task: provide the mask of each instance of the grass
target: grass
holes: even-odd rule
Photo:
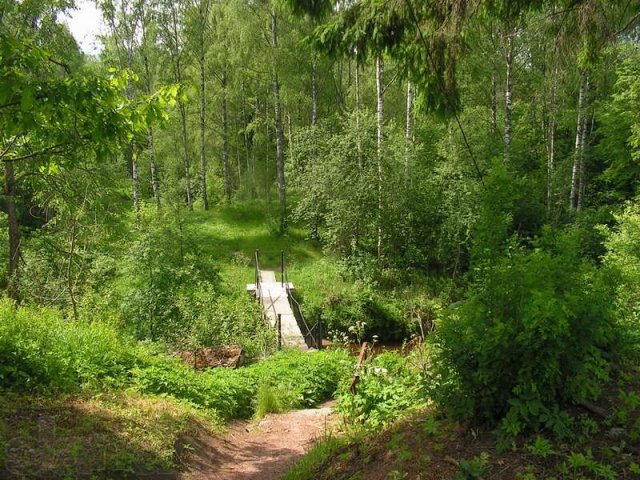
[[[219,269],[222,280],[232,284],[239,289],[245,289],[245,284],[254,282],[254,265],[255,251],[260,250],[261,269],[273,269],[280,280],[281,251],[285,253],[285,260],[289,279],[310,305],[320,305],[335,292],[349,287],[350,283],[341,277],[336,258],[324,256],[320,247],[307,239],[307,233],[301,228],[291,224],[286,235],[280,235],[271,228],[264,205],[256,202],[216,207],[209,211],[197,211],[189,214],[187,218],[189,233],[207,255],[213,258]]]
[[[315,443],[311,449],[280,479],[283,480],[312,480],[316,478],[319,472],[320,467],[324,464],[341,449],[347,445],[347,440],[342,437],[329,436],[319,442]]]
[[[285,392],[278,392],[275,388],[268,384],[262,383],[258,388],[256,395],[254,418],[259,419],[263,418],[267,413],[281,413],[284,409],[283,403],[281,396]]]
[[[0,396],[0,423],[5,427],[0,430],[0,443],[4,457],[0,465],[0,478],[73,478],[93,476],[103,478],[120,477],[132,474],[150,474],[175,470],[188,448],[189,439],[204,433],[210,434],[220,430],[220,423],[214,416],[169,398],[145,397],[135,393],[118,392],[91,396],[84,395],[51,397],[15,395]]]

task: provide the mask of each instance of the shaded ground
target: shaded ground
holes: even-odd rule
[[[334,448],[327,458],[314,466],[301,480],[422,480],[465,479],[522,480],[549,479],[561,480],[608,479],[640,479],[640,371],[636,368],[614,379],[592,408],[577,406],[570,410],[573,421],[566,437],[558,438],[542,433],[519,438],[517,444],[505,451],[497,451],[495,432],[441,417],[431,409],[401,420],[385,431],[358,436]]]
[[[54,398],[14,395],[0,392],[0,479],[113,478],[130,478],[135,475],[159,478],[157,473],[172,468],[180,438],[206,432],[212,434],[208,420],[201,417],[197,411],[168,399],[144,397],[125,393],[104,394],[93,398],[75,396]]]
[[[187,456],[185,463],[188,470],[179,477],[184,480],[216,480],[220,479],[249,480],[274,480],[280,478],[296,460],[302,456],[314,442],[323,438],[334,422],[332,415],[333,402],[328,402],[315,409],[299,410],[281,414],[269,414],[260,422],[240,421],[231,424],[226,434],[221,437],[202,436],[190,443],[191,453]]]

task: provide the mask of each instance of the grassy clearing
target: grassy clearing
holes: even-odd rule
[[[285,252],[289,281],[294,283],[297,297],[302,301],[304,313],[311,323],[322,319],[327,330],[348,334],[346,340],[359,340],[358,335],[348,335],[349,327],[359,324],[364,325],[363,332],[368,339],[377,334],[382,340],[400,342],[415,329],[406,318],[409,305],[417,295],[425,295],[424,288],[403,285],[396,289],[385,288],[384,294],[380,288],[380,282],[387,282],[387,278],[377,278],[367,281],[355,280],[335,257],[324,255],[319,245],[308,240],[306,231],[294,225],[290,225],[287,235],[279,235],[271,225],[263,203],[243,203],[238,205],[222,206],[207,212],[198,211],[189,214],[186,219],[189,235],[206,255],[211,258],[218,269],[222,283],[226,286],[228,291],[243,291],[246,284],[254,282],[254,257],[256,249],[260,250],[261,268],[275,270],[277,278],[280,278],[281,251]]]
[[[227,274],[232,278],[242,279],[243,283],[253,282],[254,268],[253,263],[255,251],[259,248],[262,267],[266,269],[272,269],[279,273],[280,265],[280,253],[284,251],[289,265],[310,267],[322,257],[322,252],[317,246],[306,240],[306,233],[301,229],[291,225],[286,235],[278,235],[270,225],[264,206],[260,203],[244,203],[225,206],[221,206],[209,211],[199,211],[190,213],[186,220],[190,237],[194,239],[206,254],[215,260],[223,277]]]

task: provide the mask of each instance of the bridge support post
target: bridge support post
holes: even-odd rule
[[[282,328],[281,319],[282,315],[278,313],[277,318],[277,325],[278,345],[278,349],[279,351],[282,347]]]
[[[283,287],[284,287],[285,279],[285,273],[284,275],[285,270],[284,259],[285,261],[284,252],[285,251],[281,251],[281,282]]]

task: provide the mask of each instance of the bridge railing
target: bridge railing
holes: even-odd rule
[[[289,282],[284,259],[284,252],[282,252],[281,268],[282,276],[282,281],[287,293],[288,300],[302,334],[306,343],[309,348],[322,349],[322,338],[323,334],[322,327],[322,322],[318,320],[316,323],[310,326],[305,318],[300,304],[295,297],[292,290]]]
[[[312,325],[309,324],[304,316],[301,305],[296,298],[289,282],[285,259],[284,251],[280,251],[280,279],[283,287],[287,294],[288,301],[306,343],[309,348],[322,349],[323,326],[322,322],[318,320]],[[263,319],[268,326],[270,326],[269,320],[265,312],[262,288],[260,257],[260,250],[255,250],[255,276],[256,296],[262,307],[262,313]],[[275,326],[278,330],[278,344],[281,345],[281,326],[279,316],[276,311],[274,306],[273,299],[270,298],[269,307],[273,312],[274,316],[277,320]]]

